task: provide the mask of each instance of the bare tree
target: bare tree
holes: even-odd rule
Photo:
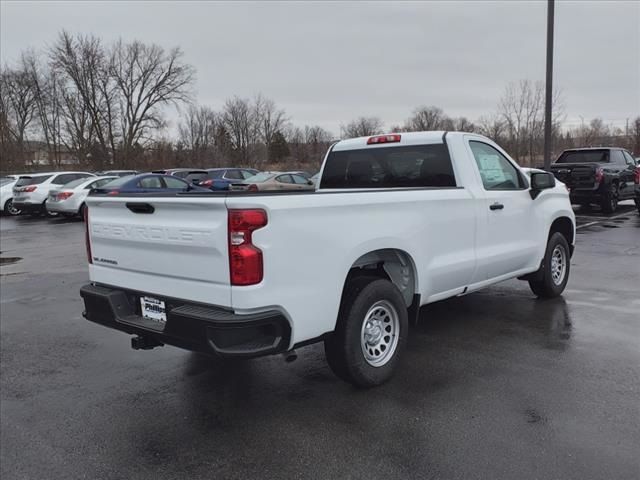
[[[44,66],[35,52],[32,51],[22,55],[21,63],[24,69],[30,76],[35,93],[36,109],[42,136],[47,147],[47,151],[50,163],[54,167],[61,167],[61,151],[63,144],[63,130],[64,126],[63,117],[63,87],[56,72]]]
[[[506,126],[508,138],[508,146],[513,154],[518,160],[531,162],[539,155],[542,150],[544,131],[544,83],[540,81],[520,80],[522,81],[509,83],[499,103],[499,112]],[[553,96],[552,129],[556,136],[559,132],[560,121],[563,114],[562,96],[560,90],[555,90]]]
[[[273,100],[265,98],[260,94],[255,98],[254,105],[254,117],[261,140],[269,152],[275,134],[283,129],[288,120],[285,111],[277,108]]]
[[[69,88],[75,90],[75,94],[66,93],[66,98],[79,100],[88,114],[92,130],[96,140],[90,149],[96,168],[102,168],[106,165],[117,164],[116,138],[117,124],[116,126],[118,100],[115,84],[109,73],[109,63],[106,50],[99,38],[92,36],[79,36],[75,37],[63,30],[49,52],[50,61],[52,66],[69,84]]]
[[[350,138],[380,134],[383,130],[383,125],[382,120],[377,117],[359,117],[359,118],[345,125],[341,125],[342,138]]]
[[[179,135],[180,141],[190,152],[191,160],[194,165],[204,166],[206,159],[213,160],[214,152],[216,141],[216,133],[218,126],[218,116],[211,108],[204,106],[199,107],[192,105],[188,109],[183,120],[179,126]]]
[[[126,168],[131,160],[134,145],[143,143],[148,140],[151,132],[163,126],[161,107],[168,105],[177,105],[190,100],[190,89],[194,79],[194,71],[192,67],[182,62],[183,52],[178,47],[166,52],[158,45],[149,45],[136,41],[129,43],[118,41],[112,48],[109,61],[108,72],[113,79],[119,103],[118,114],[119,137],[122,148],[122,166]]]
[[[499,115],[495,114],[487,116],[483,116],[478,119],[477,132],[493,140],[498,143],[502,143],[505,132],[505,124]]]
[[[25,146],[27,130],[36,114],[36,92],[28,71],[21,67],[17,69],[10,69],[5,67],[0,73],[0,114],[2,118],[2,130],[7,133],[3,135],[3,141],[11,142],[15,145],[12,149],[19,158],[4,159],[21,167],[25,162]],[[3,146],[3,150],[10,150],[9,145]]]
[[[441,130],[446,129],[445,124],[449,119],[440,108],[432,106],[423,106],[417,108],[413,111],[412,116],[406,121],[404,129],[406,131],[422,131]]]
[[[229,99],[225,102],[221,116],[221,120],[238,161],[242,164],[248,166],[254,166],[258,163],[256,158],[251,158],[251,148],[255,143],[258,137],[258,131],[255,113],[255,109],[251,107],[250,100],[237,97]]]

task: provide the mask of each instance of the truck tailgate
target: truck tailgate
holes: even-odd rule
[[[176,298],[224,306],[231,306],[227,236],[227,211],[224,197],[173,196],[169,197],[91,197],[87,198],[88,212],[88,224],[92,262],[90,269],[91,281],[164,297]]]
[[[595,166],[591,165],[577,164],[559,164],[551,166],[551,170],[556,178],[572,189],[584,188],[591,189],[598,187],[595,181]]]

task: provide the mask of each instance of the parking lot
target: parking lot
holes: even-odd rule
[[[84,321],[78,289],[87,281],[83,223],[75,220],[18,217],[0,219],[2,242],[0,440],[2,477],[7,479],[226,478],[455,478],[631,479],[639,477],[640,355],[640,218],[631,205],[623,205],[613,217],[577,210],[579,228],[569,284],[562,299],[536,301],[525,282],[510,281],[484,291],[423,307],[418,325],[411,330],[406,354],[394,380],[379,388],[361,392],[334,377],[325,362],[321,344],[300,349],[298,361],[286,364],[280,355],[246,362],[224,362],[166,346],[148,352],[131,350],[127,335]]]

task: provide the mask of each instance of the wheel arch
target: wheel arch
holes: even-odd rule
[[[575,228],[573,223],[570,217],[562,216],[555,219],[552,223],[550,227],[549,234],[549,239],[555,232],[562,234],[566,239],[570,249],[570,255],[574,255],[573,254],[575,239]]]
[[[381,249],[373,250],[361,255],[351,264],[343,285],[343,297],[346,286],[350,279],[357,276],[375,276],[389,280],[396,286],[404,298],[405,304],[409,307],[415,302],[414,298],[418,291],[418,278],[415,263],[411,255],[402,249],[392,248],[383,248]]]

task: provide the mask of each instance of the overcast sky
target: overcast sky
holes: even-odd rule
[[[339,125],[361,115],[380,116],[387,126],[401,123],[417,105],[436,105],[452,116],[466,116],[473,120],[494,110],[507,82],[520,79],[544,80],[545,69],[546,1],[429,2],[329,3],[293,2],[271,3],[179,2],[149,0],[140,2],[114,1],[19,2],[1,1],[0,56],[3,63],[12,63],[26,47],[42,48],[53,41],[61,29],[97,35],[105,39],[137,39],[166,47],[181,46],[186,60],[197,68],[196,100],[217,109],[232,95],[251,96],[259,91],[278,102],[297,125],[318,124],[338,134]],[[556,2],[555,84],[563,90],[568,123],[574,125],[597,116],[623,127],[627,118],[640,115],[640,1],[621,2],[608,1]]]

